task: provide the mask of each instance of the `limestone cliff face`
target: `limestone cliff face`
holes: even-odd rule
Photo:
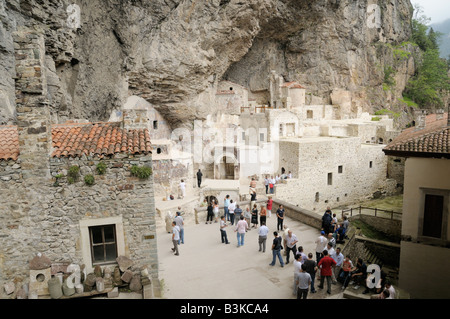
[[[387,107],[399,97],[407,79],[414,70],[413,54],[401,60],[394,57],[392,48],[409,39],[410,31],[411,3],[407,0],[153,0],[108,0],[0,0],[0,123],[13,124],[15,119],[14,74],[14,45],[11,34],[21,26],[43,29],[46,42],[46,70],[50,105],[54,122],[61,122],[71,118],[83,118],[91,120],[107,120],[111,112],[122,107],[129,95],[138,95],[150,102],[174,125],[185,124],[214,112],[209,103],[214,93],[211,88],[220,79],[226,79],[246,86],[255,93],[267,90],[270,71],[275,70],[287,80],[300,82],[319,100],[330,103],[330,94],[335,89],[351,91],[353,105],[368,110]],[[396,82],[388,90],[383,88],[386,66],[392,66]]]

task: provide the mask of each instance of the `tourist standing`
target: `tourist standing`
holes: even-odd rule
[[[275,180],[272,175],[271,178],[269,180],[269,186],[270,194],[273,194],[274,192],[275,183],[277,182]]]
[[[289,264],[289,260],[290,252],[291,250],[295,259],[296,255],[297,249],[296,244],[298,241],[298,240],[295,234],[293,234],[292,230],[289,230],[287,236],[285,236],[286,244],[286,264]]]
[[[266,243],[267,237],[269,230],[265,223],[266,222],[262,222],[260,227],[258,231],[258,235],[259,251],[264,253],[266,249]]]
[[[181,207],[178,207],[178,211],[176,212],[176,216],[174,220],[179,228],[180,230],[180,238],[178,242],[178,244],[184,244],[184,221],[182,216],[181,215]]]
[[[275,238],[274,238],[272,246],[272,250],[273,258],[272,263],[268,264],[271,266],[274,266],[276,262],[276,258],[278,257],[278,259],[281,265],[281,267],[284,267],[284,264],[283,259],[281,255],[282,244],[282,240],[280,236],[279,237],[277,232],[273,232]]]
[[[172,224],[172,238],[173,248],[171,248],[174,253],[174,255],[179,255],[178,247],[178,243],[180,239],[180,229],[177,225],[175,221],[173,221]]]
[[[264,182],[265,186],[265,193],[268,194],[269,190],[269,180],[268,176],[265,176]]]
[[[339,276],[339,280],[341,280],[343,285],[342,287],[343,291],[348,285],[350,280],[351,274],[352,268],[353,270],[353,265],[351,259],[350,260],[350,255],[346,255],[342,264],[342,267],[340,272],[338,276]]]
[[[237,247],[240,247],[244,245],[244,240],[245,234],[248,228],[248,224],[245,220],[243,216],[241,216],[236,226],[235,232],[237,232],[237,240],[238,242]]]
[[[271,215],[272,207],[273,203],[272,196],[268,196],[267,205],[266,204],[268,216],[270,219]]]
[[[323,216],[322,217],[322,230],[326,233],[328,234],[330,232],[332,216],[331,215],[332,211],[331,213],[330,207],[327,207],[327,208]]]
[[[225,219],[225,216],[221,216],[220,225],[221,239],[222,243],[229,244],[229,242],[227,238],[227,234],[225,228],[227,227]]]
[[[325,249],[327,244],[327,240],[324,235],[325,235],[325,231],[321,231],[321,233],[319,237],[317,238],[315,242],[316,246],[316,261],[318,264],[323,255],[322,254],[322,253]]]
[[[243,216],[247,222],[248,225],[250,225],[251,221],[251,216],[252,218],[251,212],[248,206],[246,206],[246,209]],[[248,230],[251,230],[249,227]]]
[[[239,205],[236,204],[236,207],[234,211],[234,219],[236,222],[237,223],[240,219],[241,213],[242,215],[242,210]]]
[[[215,224],[216,223],[218,222],[219,210],[219,205],[216,199],[215,201],[214,199],[213,212],[215,220]]]
[[[314,254],[310,253],[308,254],[308,258],[303,264],[305,267],[305,271],[310,274],[311,278],[311,293],[315,293],[316,291],[314,286],[315,276],[316,278],[317,265],[316,261],[313,260],[313,255]]]
[[[265,205],[261,205],[260,218],[260,224],[264,223],[262,222],[266,223],[266,219],[267,211],[265,207],[263,206]]]
[[[328,255],[328,251],[324,249],[323,254],[323,258],[319,261],[318,266],[321,270],[320,271],[320,283],[318,287],[322,290],[324,285],[324,281],[326,278],[327,284],[327,293],[331,295],[331,283],[332,269],[336,264],[336,262],[329,256]]]
[[[178,199],[184,199],[185,195],[185,187],[186,187],[185,183],[183,179],[182,178],[179,184],[179,192]]]
[[[226,195],[226,197],[224,199],[224,215],[226,216],[226,220],[229,221],[230,221],[230,219],[228,211],[228,207],[230,203],[230,195]]]
[[[278,209],[277,210],[276,214],[277,216],[277,231],[282,231],[283,229],[284,212],[284,208],[283,205],[280,204]]]
[[[306,266],[302,265],[301,271],[297,274],[297,282],[296,280],[297,286],[297,299],[307,299],[308,290],[309,286],[312,282],[312,280],[311,276],[306,270]]]
[[[213,207],[211,202],[210,202],[207,207],[207,219],[205,223],[206,224],[208,224],[208,220],[209,221],[211,225],[214,216]]]
[[[228,211],[230,218],[230,224],[233,225],[234,225],[235,216],[234,213],[236,206],[235,202],[232,200],[230,200],[230,203],[228,207]]]
[[[252,228],[257,228],[258,222],[258,211],[256,203],[255,205],[254,203],[253,208],[251,213],[252,217],[251,218]]]
[[[301,255],[302,257],[302,263],[303,263],[308,259],[307,255],[303,252],[303,247],[301,246],[299,246],[297,250],[296,256],[297,255]]]
[[[296,255],[293,264],[294,279],[293,282],[293,295],[297,295],[297,275],[301,270],[302,263],[302,259],[301,255]]]
[[[328,244],[329,242],[334,249],[336,245],[336,240],[333,235],[334,234],[330,232],[328,235]]]
[[[344,255],[341,252],[341,248],[339,247],[337,247],[334,253],[329,256],[334,259],[336,261],[336,265],[332,270],[332,284],[336,284],[337,282],[337,278],[340,272],[340,270],[343,264],[344,259]]]
[[[199,169],[197,173],[197,183],[199,188],[200,188],[202,180],[202,175],[203,175],[200,169]]]

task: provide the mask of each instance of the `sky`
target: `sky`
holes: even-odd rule
[[[423,10],[423,14],[431,19],[430,24],[442,22],[447,19],[450,19],[450,0],[410,0],[413,5],[417,4],[421,6]]]

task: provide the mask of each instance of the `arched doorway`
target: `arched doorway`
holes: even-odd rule
[[[239,179],[239,165],[237,160],[234,155],[229,153],[225,153],[217,157],[215,161],[214,174],[215,179],[233,179],[231,180]]]

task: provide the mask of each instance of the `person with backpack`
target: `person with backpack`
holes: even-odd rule
[[[283,249],[282,244],[282,239],[279,235],[278,237],[278,232],[273,232],[275,238],[274,238],[272,246],[272,250],[273,258],[272,263],[268,264],[271,266],[275,266],[276,260],[277,256],[278,258],[282,268],[284,265],[283,259],[281,255],[281,249]]]

